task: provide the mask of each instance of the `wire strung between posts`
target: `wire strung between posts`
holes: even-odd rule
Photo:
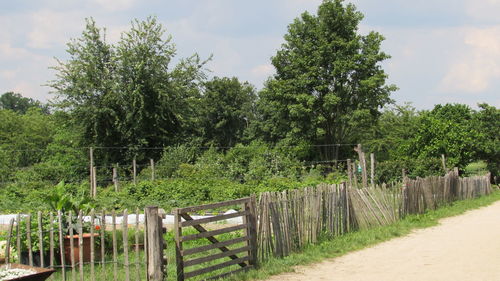
[[[0,148],[0,151],[11,152],[19,152],[40,151],[44,152],[57,151],[73,151],[93,149],[110,150],[132,150],[130,151],[139,150],[164,150],[170,148],[175,148],[179,146],[150,147],[130,147],[122,146],[124,147],[116,146],[100,146],[92,147],[88,147],[82,147],[60,148],[57,149],[53,148],[44,148],[22,149],[10,149]],[[339,143],[337,144],[328,144],[306,145],[292,145],[278,146],[275,148],[307,147],[330,147],[351,146],[355,146],[359,144]],[[190,146],[182,145],[182,147],[190,148],[209,149],[230,149],[235,147],[223,146]]]

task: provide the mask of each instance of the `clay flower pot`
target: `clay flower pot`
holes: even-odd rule
[[[75,263],[80,263],[80,251],[83,251],[83,262],[90,262],[91,256],[90,250],[91,250],[91,233],[85,233],[81,236],[83,236],[83,242],[82,249],[80,249],[79,235],[73,235],[73,255]],[[66,265],[71,264],[71,249],[70,236],[68,235],[64,237],[64,255]],[[97,260],[99,251],[98,247],[95,247],[95,257]],[[99,234],[94,232],[94,241],[96,241]]]

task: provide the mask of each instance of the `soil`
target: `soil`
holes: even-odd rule
[[[341,257],[326,260],[320,263],[308,266],[300,266],[295,268],[295,272],[273,276],[269,281],[324,280],[334,281],[338,280],[347,281],[361,280],[400,281],[415,281],[428,280],[445,281],[468,280],[495,281],[500,280],[500,201],[480,209],[469,211],[462,215],[441,220],[438,226],[417,230],[407,236],[390,240],[369,248],[347,254]]]

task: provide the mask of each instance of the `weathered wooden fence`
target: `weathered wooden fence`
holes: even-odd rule
[[[181,281],[186,279],[233,266],[238,265],[239,269],[232,269],[223,273],[208,277],[207,279],[218,279],[225,276],[249,269],[255,266],[257,262],[257,255],[256,232],[257,223],[256,216],[255,196],[251,197],[205,205],[175,209],[174,212],[174,224],[177,270],[177,280]],[[233,205],[241,205],[241,210],[236,212],[213,216],[197,219],[193,219],[190,214],[193,212],[211,210],[223,207],[235,206]],[[206,224],[235,218],[242,218],[242,223],[219,229],[213,230],[208,230],[202,225]],[[199,239],[207,239],[211,244],[184,249],[185,243]],[[215,237],[218,235],[237,232],[243,230],[244,234],[236,238],[229,239],[224,241]],[[186,273],[184,269],[191,266],[214,262],[221,259],[226,259],[225,261],[214,264],[209,264],[203,267]],[[199,233],[187,235],[183,235],[182,229],[187,227],[192,227]],[[185,257],[197,254],[194,258],[185,261]],[[214,249],[218,253],[213,253]]]
[[[126,209],[123,213],[117,215],[114,211],[109,213],[105,211],[97,212],[93,210],[89,214],[68,212],[48,213],[38,212],[36,216],[30,214],[18,215],[10,220],[7,233],[5,253],[6,263],[20,263],[39,267],[52,268],[57,270],[50,280],[148,280],[146,265],[148,258],[144,251],[144,244],[147,244],[144,217],[138,210],[133,214],[129,214]]]
[[[433,176],[424,178],[410,179],[405,179],[402,191],[402,206],[401,217],[410,214],[420,214],[430,209],[435,209],[445,204],[458,200],[468,199],[481,196],[486,195],[491,193],[490,175],[464,178],[460,178],[456,172],[452,171],[444,176]]]
[[[260,259],[265,259],[271,256],[285,257],[290,253],[299,249],[308,244],[317,242],[320,235],[326,231],[329,235],[341,235],[349,230],[349,203],[347,195],[347,189],[345,185],[322,185],[315,188],[308,188],[278,192],[265,192],[260,195],[259,208],[258,242]]]
[[[481,177],[461,178],[454,172],[450,172],[444,177],[431,177],[413,180],[405,179],[404,183],[389,186],[385,185],[375,187],[355,188],[345,184],[335,185],[324,185],[296,190],[289,190],[281,192],[265,192],[260,195],[258,206],[258,254],[259,260],[265,260],[272,256],[281,257],[289,255],[291,252],[299,250],[308,244],[316,243],[321,235],[332,237],[340,235],[353,230],[364,229],[394,223],[406,215],[411,214],[422,213],[430,209],[434,209],[454,201],[476,197],[492,193],[488,175]]]
[[[442,177],[431,177],[405,180],[398,185],[357,188],[345,184],[331,185],[323,184],[315,187],[279,192],[263,192],[256,203],[255,196],[225,202],[174,209],[174,226],[176,258],[176,279],[201,278],[214,279],[255,267],[258,261],[263,261],[272,257],[283,257],[308,245],[319,241],[321,237],[333,238],[351,231],[390,224],[409,214],[419,214],[455,201],[487,195],[492,191],[488,176],[460,178],[456,172],[451,172]],[[157,207],[147,207],[144,215],[137,211],[130,215],[126,210],[120,215],[103,211],[97,213],[93,211],[88,214],[58,213],[18,215],[9,222],[6,240],[6,262],[15,262],[58,269],[52,280],[164,280],[167,275],[165,271],[166,261],[163,257],[164,244],[161,217]],[[192,216],[194,212],[225,209],[233,206],[236,211],[201,217]],[[10,252],[13,247],[17,252]]]

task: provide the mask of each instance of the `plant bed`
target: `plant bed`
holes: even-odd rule
[[[14,264],[10,264],[4,265],[0,267],[0,280],[3,281],[43,281],[47,279],[56,270],[51,269],[35,267],[19,264]],[[4,277],[4,273],[6,273]]]
[[[83,236],[83,243],[82,247],[83,255],[83,262],[90,262],[91,258],[91,233],[85,233],[81,236]],[[64,237],[64,250],[65,264],[70,266],[71,262],[71,246],[70,235]],[[75,264],[80,262],[80,253],[79,238],[78,234],[73,236],[73,255]],[[99,251],[99,247],[95,247],[95,257],[97,260]],[[99,235],[98,233],[94,233],[94,239],[98,239]]]

